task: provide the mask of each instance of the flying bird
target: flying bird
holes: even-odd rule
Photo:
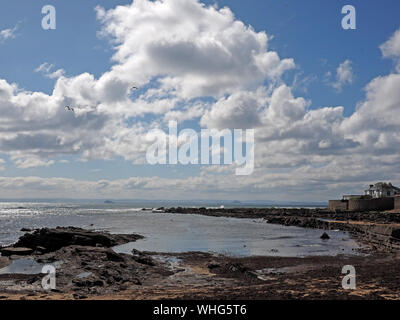
[[[74,108],[73,108],[69,106],[65,106],[65,109],[70,111],[74,112]]]
[[[134,86],[130,89],[134,90],[138,90],[139,88],[135,86]]]

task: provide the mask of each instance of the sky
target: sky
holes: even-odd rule
[[[323,201],[348,193],[359,194],[373,182],[388,181],[400,186],[400,109],[400,3],[396,1],[296,1],[256,0],[252,1],[142,0],[33,1],[19,0],[0,3],[0,198],[52,198],[195,199]],[[154,141],[148,138],[151,131],[166,136],[169,120],[177,120],[179,129],[255,129],[254,170],[250,176],[235,175],[236,165],[151,165],[146,162],[146,151]],[[343,30],[342,25],[342,6],[352,4],[356,11],[356,30]],[[42,7],[51,4],[56,10],[56,29],[42,29]],[[74,107],[74,112],[65,109],[66,104]]]

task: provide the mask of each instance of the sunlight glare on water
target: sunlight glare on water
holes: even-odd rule
[[[22,235],[21,228],[32,228],[66,226],[71,226],[108,231],[114,233],[136,233],[146,237],[142,240],[116,247],[115,251],[129,253],[133,248],[144,251],[165,252],[179,252],[194,251],[213,252],[238,256],[263,255],[290,256],[353,254],[357,245],[354,240],[350,239],[347,233],[328,231],[331,239],[326,241],[320,239],[321,230],[299,228],[268,224],[260,219],[241,219],[182,214],[175,214],[144,211],[140,208],[128,205],[90,204],[40,203],[0,203],[0,244],[5,245],[14,242]]]

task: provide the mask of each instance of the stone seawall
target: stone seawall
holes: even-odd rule
[[[394,198],[390,197],[386,198],[368,199],[353,199],[349,200],[348,209],[348,210],[353,211],[357,211],[378,210],[390,210],[394,208]]]
[[[396,196],[398,197],[395,197],[394,204],[394,209],[399,210],[400,210],[400,196]]]
[[[387,198],[365,199],[336,200],[329,200],[329,209],[333,211],[359,211],[382,210],[391,210],[395,208],[395,198],[391,197],[387,197]],[[400,198],[396,200],[397,205],[400,210]]]
[[[335,211],[336,210],[340,211],[344,211],[348,210],[348,200],[329,200],[329,210]]]

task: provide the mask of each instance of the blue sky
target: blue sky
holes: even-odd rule
[[[298,1],[265,1],[253,1],[251,6],[242,1],[218,1],[218,5],[227,5],[233,10],[238,18],[254,27],[258,31],[265,30],[274,36],[271,47],[285,57],[294,57],[297,65],[304,72],[303,76],[310,76],[314,75],[321,79],[326,72],[334,70],[344,59],[352,59],[357,76],[352,86],[347,88],[338,94],[317,80],[308,87],[308,96],[313,100],[313,106],[317,107],[329,105],[344,105],[346,115],[353,113],[355,104],[365,96],[362,89],[371,79],[392,68],[392,62],[381,58],[379,47],[399,26],[400,3],[396,1],[320,1],[316,0]],[[356,8],[357,16],[357,30],[342,30],[341,25],[342,16],[341,12],[342,6],[350,4]]]
[[[341,8],[349,1],[321,1],[317,0],[293,1],[260,0],[248,2],[232,1],[202,1],[207,5],[217,4],[219,8],[226,6],[234,13],[236,19],[253,28],[256,33],[265,31],[272,38],[268,42],[268,51],[276,51],[281,59],[293,59],[295,66],[281,74],[279,81],[289,87],[293,96],[308,101],[307,110],[317,110],[324,107],[344,106],[343,117],[350,118],[356,110],[356,106],[366,99],[365,87],[375,78],[395,73],[397,59],[383,58],[380,48],[400,27],[399,19],[400,1],[350,1],[357,11],[357,30],[345,30],[341,29]],[[43,92],[51,97],[58,78],[48,78],[42,73],[34,70],[44,63],[53,64],[53,70],[64,69],[64,77],[72,79],[86,72],[98,79],[113,66],[123,62],[110,61],[116,51],[113,47],[111,35],[101,37],[98,33],[105,26],[96,16],[95,6],[101,6],[106,11],[121,5],[131,5],[132,1],[115,0],[59,1],[40,1],[19,0],[15,1],[3,1],[0,5],[0,31],[16,27],[13,37],[0,42],[0,79],[4,79],[8,84],[17,83],[19,90],[30,92]],[[145,164],[134,164],[130,156],[117,152],[105,160],[102,154],[85,159],[80,152],[55,152],[50,156],[45,156],[45,161],[54,161],[51,165],[22,167],[14,160],[22,157],[16,147],[12,154],[3,148],[0,153],[4,163],[0,175],[4,177],[68,178],[78,181],[91,181],[125,179],[132,177],[144,177],[177,178],[196,177],[201,174],[201,166],[152,166]],[[57,29],[45,31],[41,27],[41,7],[49,4],[54,5],[57,11]],[[342,189],[353,190],[364,185],[366,181],[356,177],[346,185],[339,186],[338,182],[318,195],[309,197],[321,201]],[[338,66],[348,60],[351,64],[352,80],[344,84],[340,91],[333,87]],[[293,159],[286,169],[267,165],[265,170],[271,174],[291,171],[295,168]],[[130,117],[129,122],[150,122],[160,116],[146,113],[137,117]],[[200,120],[195,117],[190,120],[181,122],[183,127],[200,128]],[[300,187],[289,183],[295,197],[299,197]],[[214,99],[195,97],[210,104],[221,98],[215,95]],[[319,168],[321,159],[316,156],[315,160],[308,166]],[[390,169],[377,175],[370,179],[386,178]],[[341,151],[335,150],[324,164],[329,166],[328,161],[334,161],[333,156]],[[245,197],[251,197],[252,190],[246,196],[244,190],[237,190]],[[281,197],[271,192],[269,199]],[[218,196],[230,198],[221,190]],[[265,182],[257,181],[262,186],[268,185],[268,178]],[[399,155],[391,153],[391,161]],[[177,190],[175,197],[180,199],[180,194]],[[43,157],[38,151],[35,157]],[[181,100],[182,105],[189,100]],[[257,198],[265,197],[261,193]],[[278,188],[289,188],[283,185]]]
[[[379,47],[399,26],[400,3],[396,1],[351,1],[357,11],[357,30],[344,31],[340,26],[342,16],[341,9],[349,1],[336,1],[322,2],[317,0],[297,1],[276,1],[272,0],[252,1],[251,5],[242,1],[203,1],[204,3],[230,7],[238,19],[254,27],[256,31],[266,31],[274,36],[271,48],[278,51],[283,57],[294,57],[300,69],[293,72],[303,72],[303,76],[315,75],[321,77],[328,71],[332,71],[339,63],[348,58],[353,61],[357,76],[352,86],[338,94],[316,81],[308,87],[308,96],[312,98],[314,106],[332,104],[345,106],[347,115],[352,113],[356,102],[363,98],[362,88],[373,78],[392,67],[392,62],[381,58]],[[65,69],[67,74],[74,75],[87,71],[99,77],[111,64],[112,50],[105,39],[99,39],[96,35],[100,28],[94,9],[97,4],[109,9],[117,5],[128,5],[131,1],[112,0],[104,1],[32,1],[5,1],[1,4],[0,21],[0,29],[6,29],[19,23],[18,36],[14,40],[2,45],[0,53],[2,77],[16,82],[26,89],[43,91],[50,93],[55,85],[53,81],[33,72],[35,68],[45,61]],[[41,27],[41,8],[48,3],[54,5],[57,10],[57,30],[45,32]]]

